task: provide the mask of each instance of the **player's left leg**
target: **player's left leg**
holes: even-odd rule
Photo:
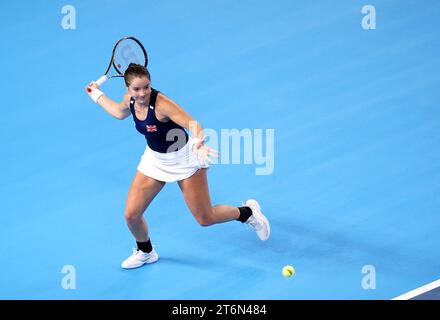
[[[189,209],[199,224],[203,226],[208,226],[214,224],[225,222],[233,220],[237,220],[240,215],[240,210],[236,207],[225,205],[220,205],[212,206],[208,188],[206,169],[200,169],[190,177],[177,182],[182,192],[187,205]]]
[[[180,188],[182,192],[188,207],[198,222],[203,226],[207,226],[233,220],[238,220],[249,225],[253,229],[257,232],[258,237],[262,240],[268,240],[270,232],[270,226],[266,217],[262,214],[260,206],[256,200],[248,200],[243,207],[238,208],[226,205],[220,205],[212,206],[208,188],[206,169],[200,169],[190,177],[184,180],[178,182]]]

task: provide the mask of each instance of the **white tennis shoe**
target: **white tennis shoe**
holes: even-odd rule
[[[252,214],[249,218],[245,223],[249,225],[253,229],[255,230],[259,238],[264,241],[268,239],[270,235],[270,225],[268,220],[263,214],[260,207],[259,203],[253,199],[248,199],[243,205],[248,207],[252,210]]]
[[[150,253],[146,253],[142,251],[137,249],[133,249],[133,254],[128,258],[122,262],[121,267],[125,269],[131,269],[140,267],[144,265],[144,264],[148,264],[156,262],[159,258],[158,254],[157,253],[154,248],[153,249]]]

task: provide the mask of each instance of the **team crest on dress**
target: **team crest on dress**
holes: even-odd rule
[[[157,129],[156,125],[148,125],[146,126],[147,132],[156,132],[157,130]]]

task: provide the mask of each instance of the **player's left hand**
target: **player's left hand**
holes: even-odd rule
[[[193,150],[197,155],[199,162],[204,166],[208,165],[212,163],[212,161],[211,157],[215,158],[219,158],[219,152],[216,150],[208,146],[203,142],[205,142],[205,138],[201,139],[196,139],[197,141],[195,145],[193,146]]]

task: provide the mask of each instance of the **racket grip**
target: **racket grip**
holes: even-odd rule
[[[98,85],[96,86],[101,86],[107,79],[108,81],[108,79],[107,75],[104,75],[98,79],[95,83]]]

